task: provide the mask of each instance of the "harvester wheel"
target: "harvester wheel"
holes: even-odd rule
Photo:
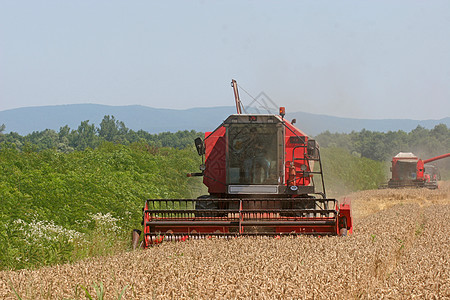
[[[197,198],[198,199],[215,199],[215,201],[196,201],[195,205],[195,209],[199,211],[206,210],[214,210],[219,209],[219,200],[218,202],[216,198],[213,198],[209,195],[204,195]],[[195,214],[197,218],[198,217],[206,216],[211,217],[220,217],[225,216],[224,214],[216,213],[215,214],[209,213],[200,212]]]
[[[340,236],[347,236],[347,228],[341,228],[339,232]]]
[[[139,243],[141,232],[140,230],[136,229],[135,228],[132,232],[132,246],[133,250],[135,250],[139,247]]]
[[[345,216],[339,219],[339,235],[342,236],[347,236],[347,219]]]
[[[315,208],[315,198],[313,197],[305,197],[300,200],[302,201],[295,201],[284,203],[283,204],[283,209],[304,209],[305,211],[306,212],[292,214],[294,213],[283,213],[280,215],[284,216],[288,216],[293,217],[291,216],[302,217],[307,217],[307,210],[311,210]]]

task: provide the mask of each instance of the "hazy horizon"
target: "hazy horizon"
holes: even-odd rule
[[[204,107],[198,106],[200,107],[180,108],[163,108],[153,107],[145,105],[139,104],[115,105],[104,104],[92,103],[70,103],[69,104],[41,105],[21,107],[2,110],[0,112],[15,110],[25,109],[30,108],[35,108],[54,107],[61,106],[84,105],[95,105],[109,107],[117,107],[115,108],[124,107],[141,106],[143,107],[160,110],[168,110],[183,111],[201,109],[227,108],[231,108],[235,114],[235,106],[231,105],[214,106]],[[321,115],[336,118],[345,119],[368,120],[410,120],[417,121],[438,120],[442,120],[450,117],[446,117],[433,119],[422,119],[400,118],[382,118],[378,119],[374,118],[345,117],[343,117],[326,114],[304,112],[302,111],[289,111],[286,107],[286,114],[287,116],[298,113],[303,113],[313,115]],[[261,108],[259,113],[264,114],[269,112],[263,112]],[[274,110],[270,110],[275,114],[278,114]],[[0,122],[1,125],[1,119]]]
[[[234,99],[230,81],[235,78],[239,84],[242,101],[247,104],[263,91],[277,104],[292,112],[302,112],[346,118],[437,120],[450,116],[450,1],[355,1],[298,1],[294,2],[260,1],[178,1],[162,2],[137,0],[130,3],[113,0],[89,2],[33,1],[0,1],[0,111],[23,107],[88,103],[119,106],[134,105],[181,110],[198,107],[233,106]]]

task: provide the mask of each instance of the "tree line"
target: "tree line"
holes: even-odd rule
[[[332,133],[328,131],[319,134],[316,138],[321,147],[330,148],[341,148],[345,149],[350,153],[356,156],[382,162],[389,162],[398,152],[411,152],[422,159],[428,159],[443,154],[449,153],[450,147],[450,129],[444,124],[440,124],[431,129],[427,129],[421,126],[417,126],[414,130],[407,132],[401,130],[397,131],[381,132],[370,131],[364,129],[360,132],[342,133]],[[443,179],[450,179],[450,159],[439,160],[432,163],[438,166]]]
[[[7,145],[12,145],[21,150],[28,150],[39,151],[49,149],[55,149],[60,152],[69,153],[77,150],[81,151],[87,148],[95,149],[104,142],[112,142],[118,144],[127,145],[138,142],[143,142],[151,146],[158,147],[169,147],[177,149],[184,149],[193,145],[193,139],[204,134],[192,130],[179,131],[175,133],[165,132],[157,134],[152,134],[142,130],[135,131],[130,129],[125,126],[124,122],[116,120],[114,116],[105,115],[103,119],[98,127],[88,122],[88,120],[81,122],[77,129],[72,129],[67,125],[61,127],[59,131],[48,129],[41,131],[35,131],[27,135],[23,136],[15,132],[11,132],[6,134],[2,133],[5,129],[5,125],[0,126],[0,147]]]
[[[15,132],[4,134],[5,125],[0,125],[0,148],[10,144],[21,150],[32,150],[37,151],[49,149],[55,149],[60,152],[69,153],[76,150],[95,149],[103,142],[112,142],[118,144],[127,145],[138,142],[142,142],[154,147],[169,147],[177,149],[184,149],[193,145],[193,140],[197,137],[202,137],[203,133],[192,130],[179,131],[174,133],[168,132],[153,134],[143,130],[134,131],[126,127],[123,121],[116,120],[114,116],[105,115],[98,128],[87,120],[82,122],[77,129],[72,129],[67,125],[61,127],[59,131],[48,129],[41,131],[35,131],[27,135],[22,136]],[[418,125],[414,130],[407,132],[402,130],[385,132],[370,131],[364,129],[359,132],[353,131],[349,133],[333,133],[326,131],[315,137],[321,146],[327,148],[343,148],[353,155],[371,159],[377,161],[388,161],[399,152],[412,152],[424,159],[447,153],[450,148],[450,129],[444,124],[439,124],[430,130]]]
[[[430,158],[441,154],[448,153],[450,148],[450,129],[444,124],[440,124],[431,129],[427,129],[421,126],[417,126],[414,130],[407,132],[402,130],[383,132],[370,131],[364,129],[360,132],[342,133],[333,133],[326,131],[316,136],[317,140],[322,147],[335,147],[347,149],[352,154],[378,161],[386,161],[390,159],[399,152],[412,152],[423,159]]]

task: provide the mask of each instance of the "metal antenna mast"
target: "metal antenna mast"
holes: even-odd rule
[[[237,113],[238,114],[242,114],[242,104],[240,100],[238,91],[237,82],[233,79],[232,78],[231,86],[233,87],[235,98]]]

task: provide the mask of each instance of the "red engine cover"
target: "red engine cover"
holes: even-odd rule
[[[208,188],[208,192],[211,194],[220,194],[226,192],[226,145],[225,134],[226,132],[225,127],[222,126],[213,132],[205,132],[205,146],[206,150],[205,155],[205,161],[206,169],[204,173],[203,182]]]

